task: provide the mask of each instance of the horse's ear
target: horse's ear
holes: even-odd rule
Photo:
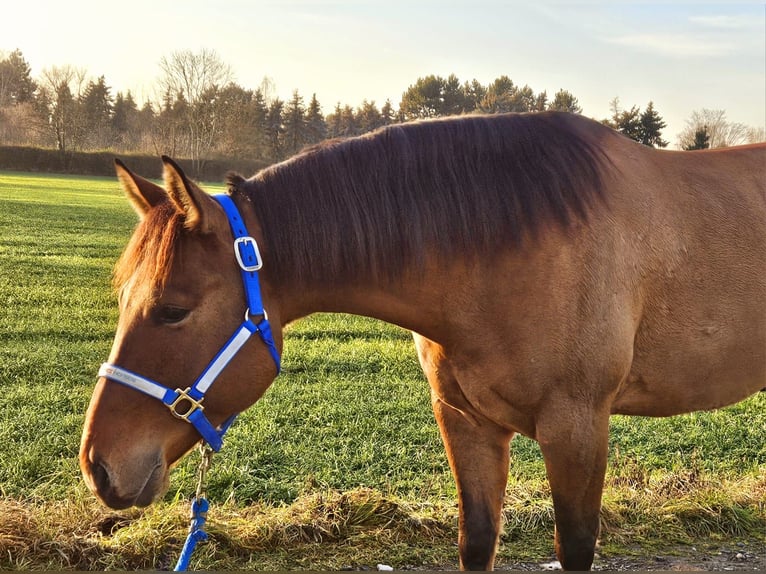
[[[210,230],[214,200],[194,183],[188,179],[179,166],[169,157],[163,155],[164,169],[164,177],[167,194],[171,200],[184,216],[184,225],[187,230],[206,232]]]
[[[141,218],[153,207],[167,199],[167,194],[163,188],[133,173],[127,168],[123,162],[115,158],[115,167],[117,176],[122,185],[124,191],[132,206]]]

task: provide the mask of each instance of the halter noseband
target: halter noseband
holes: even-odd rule
[[[247,303],[244,321],[204,370],[190,388],[174,390],[113,364],[105,363],[101,366],[98,375],[125,385],[162,401],[174,416],[193,425],[205,441],[216,452],[220,450],[224,434],[234,421],[237,415],[233,415],[218,428],[214,427],[204,413],[203,399],[210,386],[253,334],[257,332],[267,347],[276,365],[278,374],[280,370],[280,359],[262,301],[260,286],[257,272],[263,265],[256,241],[248,235],[245,223],[231,197],[224,194],[211,196],[224,208],[234,237],[234,252],[241,271]],[[260,321],[254,323],[253,317],[261,317]]]

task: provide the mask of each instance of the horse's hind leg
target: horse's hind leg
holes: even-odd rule
[[[461,570],[492,570],[501,524],[501,515],[509,466],[509,446],[513,433],[495,424],[474,411],[463,396],[449,363],[442,353],[441,347],[416,335],[416,342],[421,363],[432,387],[432,404],[457,487],[459,508],[459,536],[458,540]]]
[[[547,473],[553,496],[556,528],[555,539],[557,557],[565,570],[589,570],[592,564],[597,539],[599,532],[601,499],[607,460],[609,415],[586,407],[579,408],[570,403],[563,411],[553,411],[538,420],[537,436],[545,461]]]

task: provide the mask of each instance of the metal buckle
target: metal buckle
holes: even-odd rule
[[[262,261],[256,240],[249,236],[245,236],[234,239],[234,250],[237,261],[241,269],[247,272],[254,272],[260,270],[262,266]],[[252,256],[255,257],[256,262],[251,265],[245,264],[244,259]],[[252,249],[252,253],[245,252],[243,257],[242,251],[249,248]]]
[[[189,422],[189,417],[197,410],[204,410],[202,403],[204,396],[197,400],[193,398],[188,394],[192,388],[188,387],[184,390],[176,389],[178,396],[171,404],[167,405],[173,415],[177,418]],[[189,405],[188,409],[184,412],[179,412],[177,409],[178,405],[185,401],[188,401]]]

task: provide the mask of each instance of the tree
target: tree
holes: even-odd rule
[[[307,141],[307,122],[305,116],[305,108],[302,97],[296,89],[292,98],[284,112],[283,119],[284,134],[283,139],[283,150],[285,155],[289,156],[295,154],[304,146]]]
[[[643,112],[638,106],[632,106],[630,110],[625,110],[621,107],[619,97],[615,97],[609,102],[612,113],[611,119],[602,120],[602,123],[616,130],[630,138],[647,146],[665,148],[669,143],[662,139],[662,131],[667,125],[656,110],[651,100]]]
[[[350,105],[345,105],[341,111],[340,123],[341,127],[341,136],[346,137],[352,137],[360,134],[358,120],[353,109]]]
[[[338,102],[333,113],[327,117],[328,131],[329,138],[342,138],[354,136],[360,133],[358,121],[353,109],[348,105],[342,106]]]
[[[517,102],[517,96],[518,89],[512,80],[508,76],[504,75],[495,79],[493,83],[489,85],[485,91],[484,97],[478,102],[477,109],[484,113],[502,113],[514,111],[527,111],[516,108]]]
[[[268,108],[267,99],[260,87],[253,94],[251,105],[251,132],[253,135],[253,140],[251,144],[253,147],[254,156],[265,159],[269,157],[270,153],[270,139],[267,127],[268,125]]]
[[[381,109],[381,118],[384,125],[390,125],[398,121],[397,114],[394,110],[393,105],[388,98]]]
[[[634,106],[629,110],[625,110],[621,107],[619,97],[615,97],[610,103],[610,107],[612,111],[612,119],[604,120],[603,123],[625,135],[635,141],[641,141],[642,136],[641,113],[639,107]]]
[[[53,137],[57,149],[64,154],[82,148],[82,143],[84,132],[84,119],[79,102],[86,71],[69,66],[59,67],[54,66],[43,70],[41,77],[38,83],[40,93],[38,99],[38,109],[44,117],[44,121]]]
[[[576,114],[582,114],[582,109],[577,98],[572,95],[568,90],[560,89],[555,95],[553,101],[548,106],[549,110],[568,112]]]
[[[83,116],[83,146],[92,149],[105,149],[112,145],[112,137],[111,124],[113,109],[113,100],[110,93],[111,88],[107,84],[103,75],[96,81],[90,81],[79,99]]]
[[[180,150],[187,148],[186,120],[188,104],[183,93],[174,94],[167,88],[151,131],[152,146],[156,154],[163,155],[176,156]]]
[[[755,143],[766,142],[766,128],[762,126],[760,127],[751,127],[747,128],[747,143]]]
[[[662,139],[662,131],[667,125],[655,109],[652,101],[650,101],[646,108],[639,118],[640,124],[640,137],[639,141],[643,144],[652,147],[663,148],[667,147],[668,142]]]
[[[470,83],[466,82],[463,87],[463,91],[465,96],[465,108],[466,112],[471,112],[477,110],[481,101],[485,98],[487,92],[487,88],[481,84],[478,80],[474,79]]]
[[[376,105],[374,101],[371,102],[364,100],[361,106],[356,110],[355,117],[359,133],[366,133],[374,130],[384,125],[383,117]]]
[[[215,146],[216,151],[228,156],[243,157],[253,152],[257,138],[253,117],[254,112],[253,101],[253,92],[245,89],[236,83],[232,82],[217,92],[213,103],[214,107],[212,113],[216,116],[218,124],[217,129],[218,135]]]
[[[451,74],[443,83],[442,91],[440,115],[444,116],[453,115],[460,115],[466,111],[466,99],[465,92],[459,80],[455,74]]]
[[[694,138],[694,142],[686,146],[682,148],[687,151],[707,149],[710,147],[710,139],[706,126],[704,126],[696,130]]]
[[[5,58],[0,59],[0,107],[15,105],[32,102],[37,87],[31,76],[31,68],[24,58],[21,51],[17,49]]]
[[[679,136],[679,144],[682,149],[686,149],[694,145],[698,131],[704,129],[709,137],[710,148],[728,147],[750,142],[752,130],[741,123],[732,123],[727,120],[725,111],[718,109],[703,109],[693,111],[690,118],[686,122],[686,126]]]
[[[536,96],[534,107],[534,111],[540,112],[545,110],[549,107],[547,91],[543,91]]]
[[[306,126],[307,134],[306,143],[311,144],[317,143],[323,140],[327,137],[328,128],[325,120],[322,114],[321,107],[318,101],[315,93],[314,93],[308,107],[306,114]]]
[[[333,138],[341,137],[343,127],[342,122],[342,108],[340,102],[337,102],[333,112],[327,116],[326,121],[328,129],[328,137]]]
[[[31,69],[19,49],[5,56],[0,51],[0,142],[9,145],[37,145],[45,142],[37,138],[41,133],[44,137],[48,135],[48,110],[43,111],[37,105],[35,94],[37,86],[31,76]]]
[[[221,60],[214,50],[202,49],[198,54],[188,50],[175,52],[168,57],[163,57],[159,63],[163,74],[160,85],[164,94],[182,94],[187,105],[183,108],[183,114],[180,118],[188,135],[187,150],[195,169],[199,169],[202,161],[215,146],[219,126],[215,115],[210,114],[214,108],[212,104],[217,90],[231,81],[233,76],[231,68]]]
[[[404,92],[399,108],[405,120],[433,118],[445,115],[445,93],[446,81],[440,76],[430,75],[419,79]]]
[[[268,152],[270,161],[275,162],[284,158],[284,135],[285,129],[283,119],[284,102],[278,98],[274,98],[269,106],[266,118],[265,132],[268,139],[269,147]]]
[[[114,100],[111,121],[111,129],[113,140],[113,144],[118,151],[126,152],[142,150],[142,142],[145,136],[144,132],[151,128],[154,114],[150,102],[146,102],[145,109],[147,105],[151,119],[145,122],[145,110],[139,111],[137,104],[129,90],[124,96],[122,92],[117,93]]]
[[[534,111],[537,98],[531,88],[527,84],[522,88],[517,87],[508,76],[501,76],[486,88],[484,96],[475,107],[484,113],[497,114],[509,112],[529,112]]]

